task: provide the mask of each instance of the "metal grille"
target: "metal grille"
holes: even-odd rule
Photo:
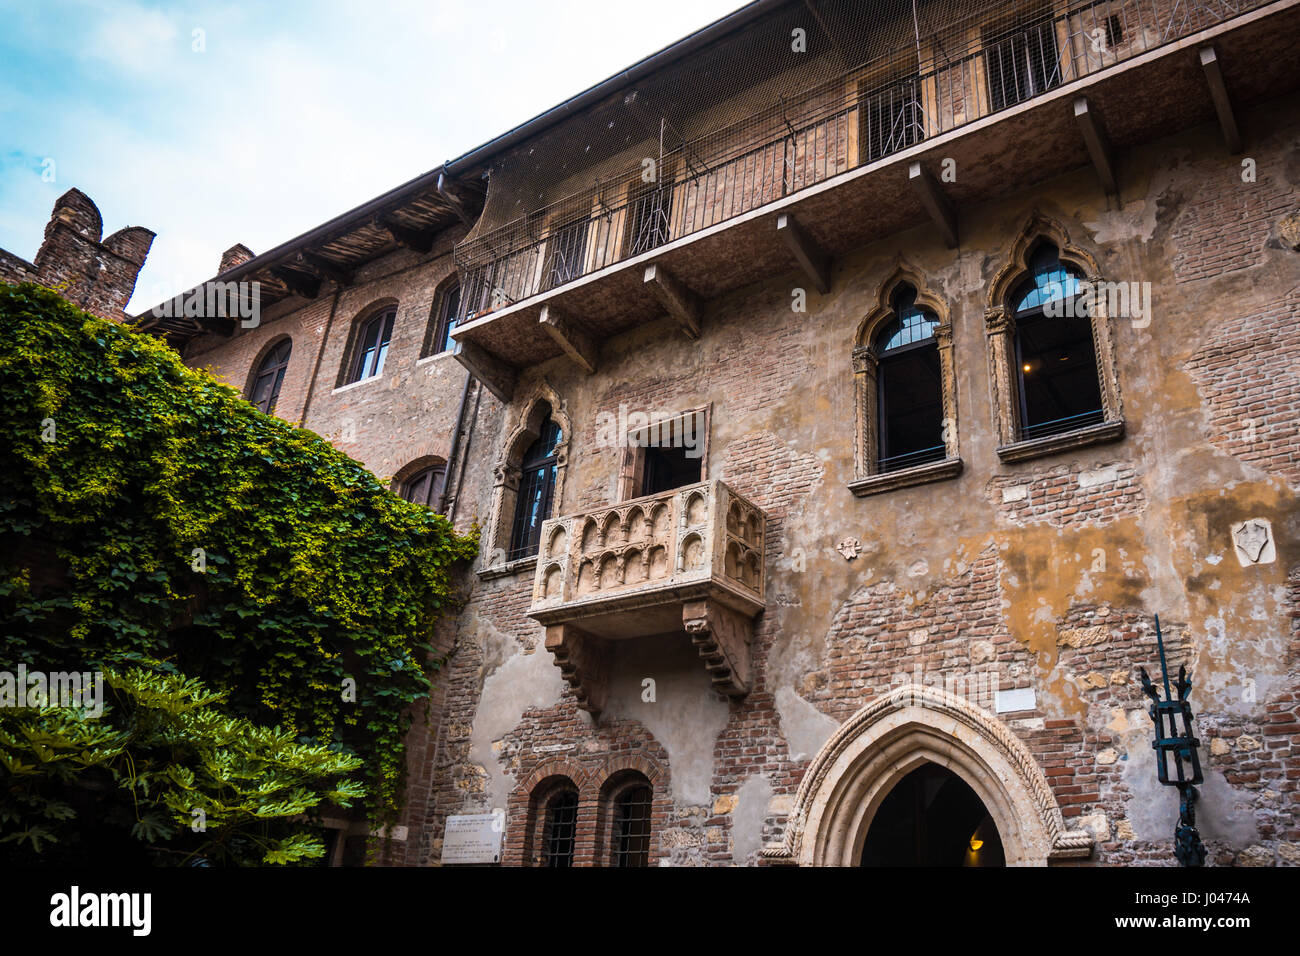
[[[612,862],[614,867],[648,867],[651,826],[652,789],[647,786],[636,786],[623,791],[615,799],[613,855]]]
[[[784,5],[598,105],[581,111],[505,155],[493,166],[484,213],[454,254],[464,282],[466,317],[497,309],[737,216],[835,176],[1039,95],[1053,88],[1262,6],[1266,0],[1100,0],[1078,4],[1063,12],[1018,0],[917,0],[880,0],[869,5],[849,0],[818,0],[813,12],[801,2]],[[657,186],[646,191],[641,178],[645,159],[656,160]],[[807,52],[792,53],[791,34],[796,28],[807,34]]]
[[[542,865],[549,867],[571,867],[573,863],[576,838],[576,819],[579,794],[572,790],[565,790],[550,797],[546,803],[542,842]]]

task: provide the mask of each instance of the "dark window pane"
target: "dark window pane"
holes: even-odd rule
[[[521,466],[522,474],[518,491],[508,561],[534,554],[538,550],[542,523],[550,516],[557,469],[555,451],[562,437],[560,428],[548,418],[542,424],[540,436],[525,453]]]
[[[460,308],[460,285],[455,285],[444,293],[438,305],[438,315],[434,338],[429,354],[438,354],[451,348],[450,332],[455,328],[459,320]]]
[[[362,329],[358,337],[358,356],[353,375],[352,382],[376,376],[382,373],[395,318],[395,310],[390,310],[369,320]]]
[[[401,496],[408,501],[430,507],[434,507],[442,490],[442,485],[445,478],[445,468],[441,466],[432,466],[419,472],[407,480],[402,487]]]
[[[1016,305],[1016,349],[1017,375],[1020,385],[1021,439],[1044,437],[1103,422],[1104,416],[1091,323],[1079,294],[1079,279],[1060,262],[1058,249],[1045,243],[1029,259],[1033,277],[1019,287],[1011,299]],[[1044,307],[1057,301],[1049,316]]]
[[[291,342],[287,339],[268,353],[260,366],[251,391],[250,401],[264,412],[270,414],[274,410],[285,374],[291,351]]]
[[[937,345],[931,344],[883,356],[877,369],[880,412],[878,471],[887,472],[943,459],[946,454],[942,431],[943,406],[940,364]]]

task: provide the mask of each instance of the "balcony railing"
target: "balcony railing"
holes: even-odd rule
[[[753,618],[763,610],[765,587],[764,551],[766,515],[723,482],[715,480],[547,521],[543,525],[530,616],[547,626],[547,643],[586,709],[600,711],[605,645],[608,641],[656,635],[690,634],[716,687],[733,696],[747,692],[749,684],[749,649]]]
[[[1055,18],[1039,18],[983,39],[973,50],[929,69],[875,83],[867,79],[881,70],[872,65],[809,94],[800,104],[783,102],[668,152],[658,166],[664,182],[643,184],[629,173],[615,189],[608,182],[580,195],[573,195],[459,247],[456,255],[464,278],[466,319],[505,307],[733,218],[848,171],[1039,96],[1060,86],[1264,5],[1267,0],[1100,0],[1080,5]],[[628,178],[635,178],[637,189],[626,188]]]
[[[705,594],[697,585],[715,586],[733,596],[737,604],[756,613],[763,607],[765,514],[721,481],[699,483],[611,506],[546,521],[541,531],[542,549],[536,568],[531,615],[546,624],[623,606],[644,609],[649,595],[673,592]],[[602,636],[622,636],[645,631],[651,619],[613,624]]]

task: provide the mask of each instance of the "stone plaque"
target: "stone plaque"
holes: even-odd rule
[[[500,863],[504,816],[497,814],[467,814],[448,816],[446,824],[441,861],[445,865],[460,864]]]

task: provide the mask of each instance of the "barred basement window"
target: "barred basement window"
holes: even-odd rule
[[[989,107],[992,112],[1020,103],[1060,84],[1061,73],[1054,21],[1032,24],[1025,21],[986,40],[984,56],[989,92]]]
[[[576,839],[576,821],[578,802],[578,792],[572,789],[565,789],[550,796],[545,803],[543,831],[541,841],[541,862],[544,867],[572,867],[574,858]]]
[[[1030,440],[1103,423],[1105,419],[1088,306],[1080,301],[1080,276],[1062,264],[1056,246],[1042,242],[1028,258],[1033,277],[1018,287],[1011,297],[1015,335],[1015,352],[1019,407],[1019,440]]]
[[[896,292],[893,303],[896,318],[879,333],[876,340],[878,404],[878,445],[877,472],[882,473],[942,460],[946,454],[943,436],[943,391],[939,352],[935,336],[939,320],[931,313],[916,306],[916,289],[905,285]]]
[[[348,383],[355,382],[380,375],[383,369],[392,334],[396,313],[396,308],[389,308],[372,317],[360,327],[356,341],[356,350]]]
[[[286,338],[269,351],[258,368],[249,395],[249,401],[265,413],[271,414],[274,410],[287,368],[291,351],[291,340]]]
[[[541,426],[539,438],[525,451],[521,465],[521,477],[515,503],[515,509],[508,560],[513,560],[534,554],[538,551],[542,523],[550,517],[556,483],[557,459],[557,447],[563,438],[561,428],[547,416]]]
[[[645,867],[649,865],[649,855],[651,828],[651,812],[653,793],[649,785],[637,785],[625,789],[616,796],[614,803],[612,853],[612,865],[616,867]]]

